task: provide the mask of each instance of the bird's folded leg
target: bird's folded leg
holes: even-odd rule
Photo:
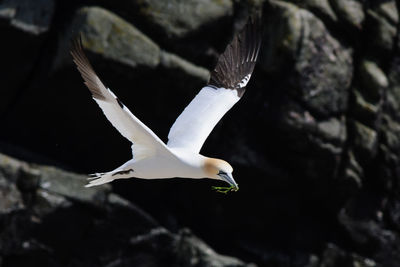
[[[86,179],[90,181],[93,180],[100,178],[101,176],[105,174],[106,173],[95,173],[87,175],[90,176]]]

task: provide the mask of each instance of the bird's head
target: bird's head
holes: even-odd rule
[[[212,158],[206,158],[204,161],[203,169],[208,178],[217,179],[222,180],[237,188],[237,184],[233,178],[232,174],[233,170],[232,166],[227,162],[223,160]]]

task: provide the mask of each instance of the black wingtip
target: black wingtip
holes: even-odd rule
[[[73,53],[78,54],[80,50],[83,50],[82,39],[82,34],[80,33],[76,34],[78,35],[73,36],[70,40],[70,53],[73,54]]]
[[[88,59],[84,52],[83,48],[82,35],[78,34],[75,38],[72,39],[71,44],[71,48],[70,52],[72,56],[74,62],[83,79],[85,84],[91,92],[93,97],[100,100],[106,99],[102,93],[101,88],[105,86],[100,82],[98,77]]]
[[[254,16],[250,16],[246,24],[238,34],[236,34],[231,42],[220,56],[216,67],[211,73],[209,84],[218,87],[222,87],[228,89],[237,90],[239,98],[243,95],[246,85],[249,80],[255,66],[261,46],[262,32],[262,18],[260,14],[255,14]]]

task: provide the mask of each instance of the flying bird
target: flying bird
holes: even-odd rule
[[[179,116],[170,129],[166,145],[156,134],[137,118],[130,111],[116,96],[109,88],[105,87],[97,75],[83,51],[81,38],[75,39],[72,44],[71,53],[73,60],[92,96],[112,125],[126,138],[132,143],[133,158],[114,170],[109,172],[92,174],[86,187],[97,186],[117,179],[134,178],[141,178],[148,179],[181,177],[186,178],[208,178],[222,180],[228,183],[231,187],[239,188],[232,175],[233,169],[229,163],[223,160],[204,156],[199,153],[204,142],[214,127],[223,116],[242,96],[255,66],[261,44],[260,18],[255,19],[251,18],[240,32],[236,35],[218,59],[217,65],[211,73],[209,83],[204,87],[200,91]]]

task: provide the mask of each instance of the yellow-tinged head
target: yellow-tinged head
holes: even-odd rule
[[[219,179],[225,181],[231,185],[237,187],[237,183],[234,180],[232,175],[233,169],[231,165],[227,162],[223,160],[212,158],[205,158],[203,166],[203,169],[208,178]]]

